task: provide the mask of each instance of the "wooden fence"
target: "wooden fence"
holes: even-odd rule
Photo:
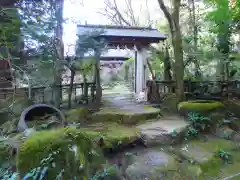
[[[62,93],[62,98],[61,96],[62,103],[67,102],[69,89],[70,89],[70,84],[63,85],[57,86],[48,86],[32,87],[29,89],[28,87],[20,88],[1,88],[0,91],[0,99],[4,100],[13,97],[13,94],[15,98],[20,97],[27,97],[31,96],[31,98],[34,102],[39,103],[48,103],[52,104],[54,99],[54,91],[56,88],[60,88]],[[86,89],[84,93],[84,83],[77,83],[73,85],[72,97],[72,101],[77,102],[81,101],[83,99],[89,101],[95,101],[95,96],[96,88],[95,83],[86,83]]]
[[[240,98],[240,81],[236,80],[237,81],[195,81],[185,80],[184,83],[184,91],[187,92],[203,96],[206,94],[208,94],[212,96],[225,97],[231,97]],[[176,85],[176,81],[155,81],[156,82],[157,90],[160,94],[173,93],[175,92]],[[148,92],[152,93],[153,81],[147,81]],[[219,90],[214,90],[214,88],[216,88]]]

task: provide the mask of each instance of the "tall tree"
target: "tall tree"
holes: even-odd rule
[[[55,66],[54,77],[54,84],[56,88],[54,92],[54,99],[55,105],[56,107],[60,107],[60,102],[62,98],[62,92],[60,87],[62,83],[61,71],[63,70],[62,68],[62,64],[64,60],[64,53],[63,36],[63,16],[64,0],[57,0],[55,3],[55,15],[57,22],[55,34],[56,52]]]
[[[175,88],[177,99],[178,97],[178,101],[180,101],[184,100],[184,85],[183,81],[184,75],[184,70],[183,53],[182,40],[182,36],[180,26],[180,10],[181,0],[171,0],[172,6],[172,12],[169,10],[163,0],[158,0],[159,4],[159,5],[165,16],[168,22],[170,28],[172,43],[174,54],[174,61],[175,59],[174,65],[176,85],[176,90]]]
[[[208,13],[207,17],[212,23],[211,29],[210,30],[217,35],[217,49],[220,55],[219,61],[220,69],[220,76],[222,80],[227,80],[229,75],[228,70],[229,58],[229,54],[231,50],[230,48],[231,48],[230,38],[232,34],[233,26],[233,12],[230,5],[228,0],[210,0],[206,1],[210,4],[213,9],[213,10]]]

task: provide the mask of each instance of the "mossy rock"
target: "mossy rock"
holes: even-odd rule
[[[145,106],[143,112],[133,113],[135,112],[129,112],[126,110],[117,109],[113,108],[107,108],[103,109],[98,112],[95,113],[91,116],[92,122],[110,122],[114,123],[123,124],[134,125],[148,120],[157,118],[160,113],[160,110],[156,108]]]
[[[138,140],[140,136],[140,131],[136,128],[131,127],[127,127],[116,124],[110,124],[106,125],[102,124],[103,125],[97,125],[97,127],[81,128],[80,130],[85,133],[92,139],[97,143],[99,143],[99,141],[102,137],[103,139],[103,143],[102,148],[107,150],[108,149],[116,149],[120,147],[128,145]]]
[[[66,118],[67,116],[66,121],[69,123],[78,122],[82,122],[86,121],[86,120],[88,117],[89,112],[87,108],[83,107],[80,108],[72,109],[66,112]]]
[[[188,112],[198,112],[203,114],[207,114],[212,112],[220,110],[225,109],[225,105],[222,103],[218,101],[208,100],[197,100],[193,101],[185,101],[178,104],[178,109],[181,115],[187,115]]]
[[[43,165],[41,161],[45,159],[46,163],[44,166],[48,166],[47,179],[55,179],[62,169],[64,169],[63,179],[70,179],[75,176],[80,177],[89,176],[91,171],[92,170],[98,168],[103,161],[101,154],[96,145],[86,134],[77,129],[67,127],[69,128],[62,128],[54,130],[44,131],[40,131],[35,133],[28,138],[25,142],[20,145],[19,151],[17,155],[17,167],[20,173],[21,177],[35,168],[42,167]],[[52,162],[47,160],[52,159]],[[79,168],[81,166],[84,168]]]

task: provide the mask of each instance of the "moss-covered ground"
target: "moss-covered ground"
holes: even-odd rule
[[[211,139],[207,141],[198,140],[192,141],[182,145],[174,147],[172,153],[176,160],[182,159],[180,164],[178,160],[176,163],[178,166],[178,170],[173,172],[168,173],[169,178],[178,177],[186,178],[203,180],[211,178],[218,178],[222,179],[226,177],[234,175],[240,172],[239,168],[240,162],[240,151],[235,150],[235,146],[233,142],[227,140],[219,139]],[[230,153],[232,160],[231,162],[227,162],[222,160],[216,152],[220,150]]]

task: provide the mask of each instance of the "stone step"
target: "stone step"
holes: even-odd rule
[[[158,120],[154,122],[149,122],[142,124],[136,127],[140,130],[142,138],[147,146],[154,146],[161,145],[172,144],[174,139],[175,140],[177,139],[175,138],[180,138],[180,133],[184,132],[189,124],[189,123],[182,118],[183,117],[173,116],[164,116]],[[173,137],[173,132],[176,132],[179,136],[179,137]]]
[[[126,169],[126,174],[128,178],[128,179],[135,180],[156,179],[160,180],[164,180],[166,171],[176,170],[177,168],[174,158],[164,152],[153,150],[150,149],[143,153],[138,155],[136,158],[135,162]]]
[[[125,104],[124,106],[119,106],[121,105],[110,107],[105,107],[100,110],[92,115],[92,121],[95,122],[109,122],[123,124],[130,125],[134,125],[145,122],[152,119],[157,119],[160,115],[160,109],[149,107],[151,106],[133,105],[129,105]]]

